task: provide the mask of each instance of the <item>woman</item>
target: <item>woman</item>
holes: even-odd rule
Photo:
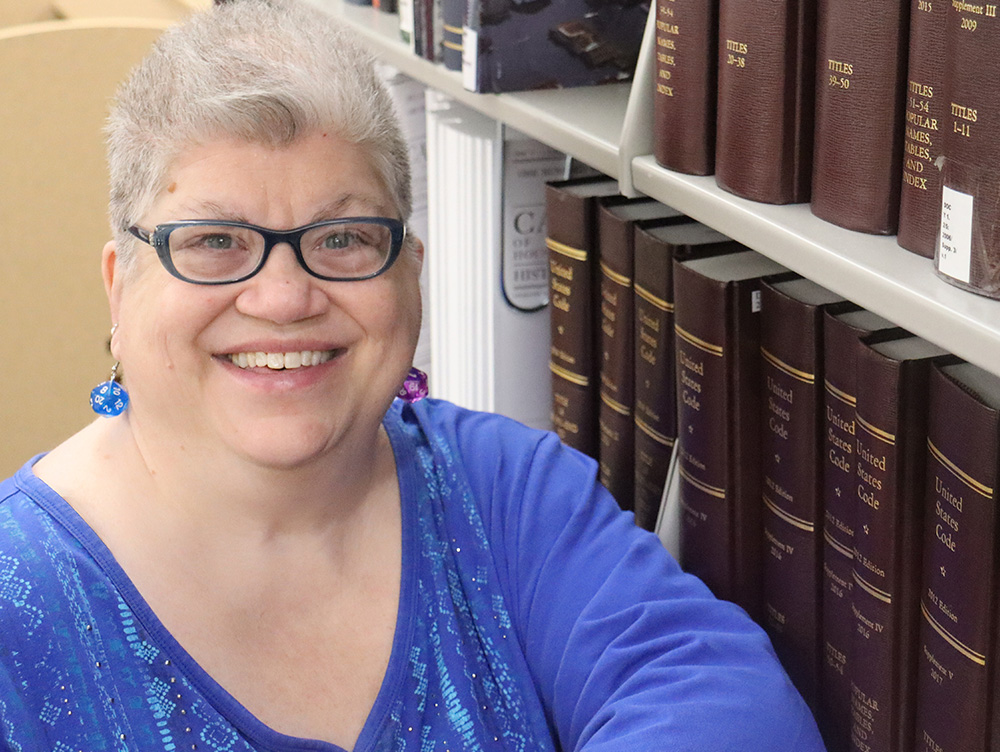
[[[272,750],[821,749],[811,717],[777,665],[760,631],[736,608],[713,599],[699,582],[680,573],[653,537],[636,529],[595,481],[593,464],[546,434],[429,399],[412,404],[394,398],[408,372],[419,327],[420,242],[402,230],[410,209],[406,151],[388,100],[365,56],[328,16],[301,6],[247,0],[216,8],[167,33],[118,94],[108,127],[113,240],[104,248],[102,268],[110,304],[112,354],[127,375],[128,405],[113,382],[97,392],[96,408],[109,413],[0,485],[0,739],[9,750]]]

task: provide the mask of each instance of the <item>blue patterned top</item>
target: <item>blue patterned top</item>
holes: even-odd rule
[[[386,676],[355,749],[400,752],[595,750],[822,750],[812,718],[777,664],[762,632],[740,610],[712,598],[698,580],[682,574],[654,537],[637,529],[596,482],[594,464],[548,435],[495,416],[465,411],[443,402],[425,400],[412,406],[397,401],[384,419],[397,461],[402,503],[403,571],[397,626]],[[336,745],[279,734],[255,718],[205,672],[162,625],[101,540],[63,499],[33,475],[30,463],[0,486],[0,750],[176,752],[182,750],[339,750]]]

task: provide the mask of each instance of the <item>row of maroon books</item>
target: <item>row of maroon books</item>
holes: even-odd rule
[[[994,497],[1000,474],[1000,379],[765,258],[651,201],[622,199],[604,179],[583,179],[550,184],[548,210],[552,305],[554,423],[565,441],[599,457],[602,479],[641,525],[655,519],[670,453],[676,443],[682,567],[702,578],[717,596],[739,603],[766,629],[790,677],[816,712],[831,752],[937,750],[944,752],[995,752],[1000,735],[1000,645],[1000,529]]]
[[[894,235],[903,248],[933,258],[941,240],[937,269],[949,282],[985,295],[1000,297],[1000,135],[1000,26],[995,5],[937,0],[896,0],[879,4],[854,0],[664,0],[657,4],[654,149],[657,161],[666,168],[692,175],[714,175],[721,188],[751,200],[779,204],[810,201],[814,215],[850,230]]]

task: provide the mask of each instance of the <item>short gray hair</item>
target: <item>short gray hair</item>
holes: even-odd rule
[[[106,127],[110,181],[110,220],[121,258],[127,264],[134,244],[126,228],[149,210],[163,188],[169,168],[178,155],[186,149],[221,137],[277,146],[289,145],[299,137],[319,129],[328,129],[365,149],[404,222],[409,218],[412,202],[407,148],[388,94],[374,69],[372,58],[335,18],[298,0],[241,0],[216,6],[166,31],[118,91]]]

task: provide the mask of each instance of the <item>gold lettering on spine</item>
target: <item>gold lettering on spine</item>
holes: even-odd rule
[[[749,51],[749,47],[748,43],[730,39],[725,40],[726,55],[725,64],[740,69],[746,68],[747,64],[747,58]]]
[[[669,68],[676,67],[675,49],[677,49],[675,39],[680,33],[679,25],[672,21],[675,14],[673,4],[676,0],[659,0],[656,6],[656,44],[658,48],[656,56],[657,72],[655,91],[658,96],[673,97],[675,93],[674,87],[671,82],[673,75]]]

